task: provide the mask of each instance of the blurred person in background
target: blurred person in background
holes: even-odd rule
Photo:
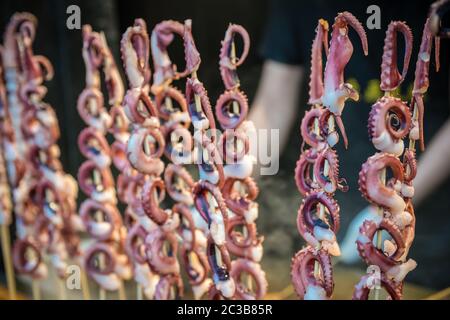
[[[376,152],[368,137],[367,124],[370,107],[383,93],[379,90],[380,67],[386,28],[392,20],[404,21],[411,27],[414,37],[414,48],[407,78],[402,85],[400,93],[403,100],[409,101],[414,79],[414,71],[423,28],[431,2],[412,3],[408,1],[300,1],[280,0],[271,2],[269,9],[270,14],[260,52],[264,60],[260,81],[252,107],[250,117],[258,128],[279,129],[280,149],[284,151],[280,167],[295,167],[295,162],[300,154],[299,127],[300,120],[307,109],[307,87],[309,80],[311,45],[314,37],[314,29],[319,18],[325,18],[332,25],[338,12],[351,11],[366,27],[366,20],[370,15],[366,11],[370,5],[378,5],[381,9],[381,28],[372,30],[366,28],[369,44],[369,57],[364,57],[360,42],[354,30],[349,32],[354,46],[353,56],[346,68],[346,79],[360,92],[360,102],[347,102],[343,115],[350,146],[347,151],[339,143],[338,150],[342,178],[346,178],[350,189],[348,193],[336,195],[341,208],[342,231],[351,222],[341,246],[342,254],[340,261],[347,263],[360,262],[355,243],[359,228],[366,216],[374,213],[367,204],[358,191],[357,179],[359,170],[368,157]],[[448,203],[450,163],[449,74],[448,44],[443,39],[441,50],[441,72],[436,75],[433,62],[430,66],[430,88],[426,96],[425,109],[425,128],[426,152],[421,154],[418,174],[414,182],[415,190],[414,203],[416,207],[416,238],[409,256],[418,261],[418,268],[407,277],[420,284],[435,287],[450,284],[450,275],[447,271],[450,266],[450,220]],[[403,43],[399,40],[399,59],[403,59]]]

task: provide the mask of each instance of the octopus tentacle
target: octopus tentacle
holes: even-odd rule
[[[416,267],[416,262],[410,259],[406,262],[399,261],[404,254],[405,250],[405,245],[402,234],[396,225],[390,220],[381,218],[379,221],[367,220],[364,222],[360,229],[360,234],[356,243],[360,255],[368,265],[376,265],[380,267],[381,271],[385,273],[389,278],[393,278],[397,282],[401,282],[408,272],[412,270]],[[373,241],[374,237],[378,230],[386,230],[392,237],[395,243],[395,251],[387,255],[379,249],[374,246]]]
[[[254,221],[257,217],[258,213],[258,205],[254,201],[257,197],[259,193],[259,189],[257,186],[255,181],[250,177],[243,179],[227,178],[221,190],[226,204],[229,210],[238,215],[244,217],[249,223]],[[236,182],[240,184],[240,189],[237,189],[235,186]]]
[[[200,65],[201,61],[200,55],[195,45],[192,34],[192,20],[188,19],[184,21],[184,32],[183,36],[184,44],[184,49],[186,62],[186,66],[185,73],[187,74],[191,74],[197,71]]]
[[[377,153],[366,161],[363,165],[359,175],[359,190],[368,201],[374,204],[385,208],[393,214],[402,213],[406,206],[405,202],[395,189],[381,183],[380,178],[380,172],[388,168],[392,170],[394,180],[403,183],[404,179],[403,164],[394,155],[383,153]]]
[[[348,190],[348,187],[344,187],[339,184],[340,181],[339,176],[339,160],[336,151],[330,148],[325,148],[322,152],[318,153],[317,157],[314,163],[314,175],[316,179],[317,183],[325,192],[330,193],[334,193],[336,190],[338,188],[344,191]],[[324,171],[325,162],[327,162],[329,166],[329,170],[328,175],[325,176]]]
[[[407,73],[412,52],[413,36],[410,28],[406,23],[399,21],[392,21],[387,28],[384,44],[381,68],[381,82],[380,87],[382,91],[393,91],[402,83]],[[403,69],[401,74],[399,73],[397,63],[397,32],[401,32],[403,34],[405,41],[405,52],[403,64]]]
[[[258,300],[263,298],[267,292],[268,284],[266,278],[265,273],[259,264],[245,259],[238,259],[233,261],[232,260],[230,275],[234,280],[236,284],[236,298],[246,300]],[[242,281],[241,276],[244,272],[245,273],[251,276],[255,282],[256,288],[254,288],[253,292],[246,288]]]
[[[151,175],[151,174],[160,175],[164,169],[164,164],[160,159],[164,151],[165,143],[164,138],[160,130],[151,127],[147,128],[143,127],[144,128],[138,128],[133,131],[127,145],[127,157],[134,168],[140,172]]]
[[[369,116],[368,126],[369,132],[369,136],[376,148],[381,151],[391,153],[399,157],[404,151],[404,142],[401,140],[406,137],[411,127],[411,114],[407,105],[398,98],[390,97],[383,97],[376,102],[372,107]]]
[[[154,68],[153,82],[151,91],[156,95],[163,89],[164,85],[170,84],[174,80],[187,76],[187,71],[178,72],[176,65],[173,64],[169,56],[167,49],[174,40],[174,35],[176,34],[183,38],[184,32],[184,25],[177,21],[171,20],[166,20],[157,24],[154,28],[152,32],[150,41]]]
[[[300,250],[293,258],[291,264],[291,278],[296,294],[302,299],[322,300],[331,298],[334,287],[333,274],[330,256],[323,250],[317,250],[311,247]],[[322,270],[323,278],[318,279],[313,276],[314,265],[317,260]]]
[[[336,241],[336,235],[340,226],[340,219],[339,215],[340,209],[336,201],[324,192],[313,192],[305,197],[298,211],[297,220],[297,227],[298,231],[302,236],[310,245],[315,247],[319,244],[331,254],[334,255],[340,255],[340,251]],[[329,216],[329,220],[325,217],[316,217],[316,211],[319,204],[324,206],[328,212]]]
[[[193,205],[193,198],[191,190],[194,185],[194,181],[191,176],[189,172],[183,167],[179,165],[168,164],[164,173],[164,179],[166,190],[173,200],[182,203],[189,205]]]
[[[299,159],[296,164],[295,173],[295,179],[297,187],[300,193],[304,196],[309,193],[314,189],[318,187],[317,183],[312,179],[314,164],[317,158],[317,153],[314,149],[310,149],[305,152],[301,154]]]
[[[225,35],[220,52],[220,71],[223,82],[227,90],[230,90],[239,87],[239,80],[238,76],[236,72],[237,67],[241,65],[245,60],[248,54],[250,46],[250,40],[249,36],[247,32],[242,26],[234,24],[230,24],[227,29]],[[236,34],[238,34],[242,37],[244,46],[243,51],[240,58],[236,61],[231,61],[230,54],[232,43]]]
[[[301,135],[305,143],[306,143],[313,148],[318,148],[320,142],[324,141],[323,140],[322,136],[317,134],[313,129],[314,123],[315,121],[320,119],[324,111],[322,108],[314,108],[305,112],[305,114],[302,120],[300,129],[301,131]]]
[[[382,273],[380,279],[373,279],[373,276],[369,275],[366,275],[361,278],[359,282],[355,287],[355,289],[353,293],[352,300],[368,300],[370,291],[373,286],[378,284],[374,282],[379,280],[379,285],[385,289],[389,295],[392,300],[400,300],[402,296],[401,284],[400,285],[389,279]]]
[[[188,105],[188,109],[194,128],[201,130],[205,130],[209,129],[212,131],[216,131],[216,126],[209,98],[208,97],[207,92],[202,83],[196,79],[188,78],[186,85],[186,100]],[[195,95],[200,97],[201,110],[199,111],[196,110]]]
[[[207,258],[213,274],[213,280],[215,284],[215,287],[222,296],[226,298],[232,298],[235,294],[236,287],[235,283],[233,279],[230,275],[231,266],[231,262],[230,257],[225,245],[216,243],[210,235],[208,238],[206,250]]]
[[[240,91],[236,90],[228,90],[223,93],[218,99],[216,103],[215,109],[215,113],[218,121],[223,129],[234,129],[238,127],[245,119],[248,113],[248,100],[245,94]],[[237,105],[239,110],[237,114],[231,111],[231,105]]]
[[[308,103],[312,105],[319,104],[321,103],[321,99],[323,95],[324,86],[323,81],[323,62],[322,58],[323,50],[325,50],[325,54],[328,55],[328,36],[329,26],[327,21],[320,18],[316,30],[316,35],[313,41],[311,52],[311,68],[310,72],[309,93],[309,99]]]
[[[143,19],[136,19],[133,26],[128,28],[121,38],[121,48],[122,60],[124,63],[124,68],[131,88],[138,88],[147,84],[150,79],[151,73],[149,63],[150,47],[146,24]]]
[[[180,268],[177,257],[178,247],[178,242],[174,234],[170,232],[166,233],[161,230],[159,227],[149,232],[145,240],[146,251],[147,257],[147,261],[150,265],[152,269],[158,273],[163,275],[174,274],[179,274]],[[166,241],[170,247],[166,253],[163,248]]]
[[[228,220],[226,228],[226,246],[230,253],[238,257],[242,258],[249,259],[256,262],[260,262],[262,258],[263,253],[262,244],[263,238],[257,236],[256,225],[255,223],[250,223],[246,222],[244,217],[240,216],[234,216]],[[238,231],[237,228],[238,226],[246,229],[247,230],[246,234]]]
[[[359,94],[349,83],[345,83],[344,78],[344,70],[350,59],[353,53],[353,46],[348,36],[348,25],[352,26],[356,31],[360,37],[365,56],[368,54],[368,48],[367,37],[365,33],[364,28],[360,22],[350,12],[343,12],[338,14],[333,25],[331,44],[325,69],[324,84],[324,94],[322,97],[322,104],[326,107],[335,115],[336,121],[344,140],[344,144],[347,149],[348,143],[347,138],[341,116],[343,110],[347,99],[351,99],[357,101],[359,100]]]
[[[156,300],[161,300],[178,299],[184,295],[184,289],[183,282],[179,274],[172,274],[161,277],[155,289],[154,298]]]

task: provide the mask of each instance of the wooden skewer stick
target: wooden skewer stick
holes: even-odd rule
[[[413,122],[418,121],[418,110],[417,105],[418,104],[414,103],[413,110]],[[415,150],[415,144],[416,140],[410,138],[409,141],[409,149],[413,151]]]
[[[93,171],[93,176],[94,184],[96,187],[97,190],[101,184],[102,183],[100,174],[97,169]],[[106,291],[103,287],[99,286],[99,299],[101,300],[105,300],[106,298]],[[97,211],[96,214],[96,219],[99,223],[100,222],[104,220],[103,214],[101,211]],[[104,259],[103,255],[98,257],[99,268],[102,268],[104,265]]]
[[[33,300],[41,300],[41,295],[39,285],[39,280],[32,278],[32,292]]]
[[[80,267],[81,271],[81,282],[83,299],[86,300],[91,300],[89,285],[86,273],[84,269],[85,268]]]
[[[126,295],[123,281],[121,279],[119,288],[118,292],[119,300],[126,300]]]
[[[382,250],[383,245],[382,236],[382,231],[380,230],[378,230],[376,235],[376,239],[377,247],[378,249]],[[383,169],[381,173],[380,174],[380,179],[382,184],[385,185],[386,181],[386,169]],[[380,288],[376,287],[375,290],[375,300],[379,300],[380,290]],[[381,217],[384,215],[383,208],[379,207],[378,210]]]
[[[58,275],[56,275],[57,279],[56,279],[58,287],[58,294],[59,300],[67,300],[67,296],[66,294],[64,282],[64,278],[60,278]]]
[[[382,236],[382,231],[378,230],[376,234],[376,243],[377,249],[382,250],[383,245]],[[383,185],[385,185],[386,181],[386,169],[383,169],[380,174],[380,180]],[[375,289],[375,297],[374,295],[375,300],[379,300],[380,290],[377,286]],[[382,217],[384,216],[384,212],[382,208],[378,206],[378,211],[380,216]],[[392,94],[388,91],[385,92],[385,97],[388,97]]]
[[[230,56],[232,64],[235,64],[236,62],[236,48],[234,40],[231,43],[231,49]],[[232,102],[233,112],[234,114],[238,114],[239,112],[239,106],[237,102],[235,101]]]
[[[143,300],[143,290],[142,286],[138,283],[137,282],[136,292],[137,300]]]
[[[6,277],[9,296],[10,300],[15,300],[17,295],[16,288],[15,277],[13,265],[11,257],[11,251],[10,234],[8,226],[6,224],[2,224],[0,229],[1,237],[3,259],[5,267]]]

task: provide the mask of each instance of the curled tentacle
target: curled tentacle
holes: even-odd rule
[[[24,111],[22,119],[22,128],[23,136],[31,141],[35,145],[43,149],[47,149],[56,143],[60,136],[60,131],[56,114],[52,108],[48,105],[44,104],[37,109],[29,109]]]
[[[185,74],[191,74],[197,71],[200,65],[201,61],[200,55],[196,47],[192,34],[192,20],[188,19],[184,21],[184,33],[183,37],[184,43],[184,48],[186,63],[186,67]]]
[[[193,286],[198,286],[202,284],[207,278],[209,269],[208,261],[206,255],[198,248],[192,249],[188,249],[183,246],[181,250],[181,254],[186,270],[189,282]]]
[[[306,111],[304,116],[302,120],[300,129],[301,131],[301,135],[305,143],[307,143],[310,147],[314,148],[318,148],[320,142],[324,141],[323,140],[322,136],[317,134],[314,129],[314,123],[320,119],[324,111],[322,108],[313,108],[307,111]]]
[[[165,224],[169,218],[169,215],[166,211],[159,207],[160,203],[165,197],[165,188],[164,181],[159,178],[155,178],[146,182],[142,190],[142,207],[146,215],[156,223],[159,225]]]
[[[36,191],[35,198],[42,208],[42,212],[47,219],[54,225],[60,228],[64,225],[64,219],[67,218],[70,213],[65,211],[64,203],[65,204],[64,194],[58,190],[54,184],[50,181],[44,178],[42,178],[39,182],[36,187]]]
[[[305,152],[301,154],[299,159],[296,164],[295,173],[295,179],[297,187],[300,193],[304,196],[309,193],[314,189],[318,187],[317,183],[312,178],[313,174],[313,170],[314,164],[317,158],[317,153],[314,149],[310,149]]]
[[[227,178],[221,190],[227,207],[234,213],[245,218],[248,223],[254,222],[258,216],[258,205],[255,201],[259,193],[259,189],[254,180],[250,177],[243,179]]]
[[[189,127],[190,121],[187,116],[188,109],[186,100],[182,92],[177,89],[173,87],[166,87],[160,92],[155,96],[155,102],[158,112],[158,116],[163,119],[167,121],[183,122],[185,127]],[[173,104],[175,101],[176,105]]]
[[[349,189],[345,186],[341,186],[340,183],[341,179],[339,179],[339,162],[338,157],[336,151],[330,148],[325,148],[322,152],[318,153],[317,157],[314,163],[314,175],[318,184],[325,192],[330,193],[334,193],[338,188],[343,191],[347,191]],[[325,162],[327,162],[329,167],[329,171],[325,176]]]
[[[146,230],[139,224],[136,224],[130,228],[128,232],[126,240],[125,247],[129,256],[135,261],[140,264],[146,263],[147,259],[145,249],[145,241],[147,234]]]
[[[225,241],[225,229],[228,219],[227,208],[219,188],[208,181],[201,180],[195,184],[193,188],[194,200],[195,207],[205,221],[208,223],[210,232],[216,244],[220,245],[224,245]]]
[[[180,299],[184,294],[184,289],[183,282],[179,274],[172,274],[161,277],[155,289],[154,300],[171,300]]]
[[[246,95],[240,91],[236,90],[224,92],[218,99],[216,103],[215,109],[215,113],[218,121],[223,129],[234,129],[238,127],[245,119],[248,113],[248,101]]]
[[[257,262],[261,261],[263,253],[262,243],[263,241],[263,237],[258,237],[255,223],[247,223],[243,216],[235,216],[230,218],[226,227],[226,246],[230,253],[238,257],[248,259]],[[247,231],[245,232],[240,232],[238,226]]]
[[[242,26],[234,24],[230,24],[227,29],[225,35],[220,52],[220,71],[223,82],[227,90],[230,90],[239,87],[239,79],[236,70],[238,66],[242,65],[248,54],[250,46],[250,38],[248,33]],[[243,51],[240,58],[236,61],[230,56],[232,50],[234,50],[233,46],[234,38],[237,33],[242,37],[243,43]]]
[[[158,115],[158,111],[151,100],[147,93],[141,88],[135,88],[127,91],[123,103],[124,107],[124,111],[129,120],[134,123],[139,124],[146,127],[155,127],[159,126]]]
[[[103,241],[114,239],[117,240],[119,236],[118,231],[119,233],[118,226],[122,226],[122,219],[120,214],[116,207],[108,203],[100,203],[90,199],[86,199],[80,206],[80,217],[82,220],[87,232],[94,238],[98,240]],[[98,220],[99,216],[102,219]]]
[[[98,89],[92,88],[86,88],[80,95],[77,102],[77,109],[80,116],[87,125],[96,129],[102,132],[106,132],[111,124],[111,119],[106,109],[103,104],[104,102],[102,93]]]
[[[193,126],[198,130],[206,130],[210,129],[215,131],[216,127],[211,105],[208,97],[207,92],[202,83],[196,79],[188,78],[186,85],[186,100],[188,105],[188,109],[192,122]],[[195,96],[199,96],[200,106],[197,106]]]
[[[231,262],[230,257],[225,245],[216,243],[210,235],[207,242],[206,252],[208,259],[209,264],[213,275],[213,279],[216,289],[220,295],[226,298],[231,298],[234,296],[236,287],[233,279],[230,275],[231,266]]]
[[[110,202],[115,203],[114,180],[110,171],[109,168],[103,168],[99,167],[96,163],[91,160],[87,160],[80,167],[78,171],[77,179],[79,183],[80,188],[86,195],[95,200],[101,202]],[[98,175],[98,182],[97,180],[94,175]]]
[[[189,205],[193,204],[193,196],[191,190],[194,185],[194,181],[188,171],[183,167],[179,165],[168,164],[164,173],[164,180],[167,192],[173,200]]]
[[[35,241],[29,238],[16,240],[12,251],[12,256],[15,269],[21,274],[25,274],[30,275],[34,278],[44,278],[47,274],[47,268],[42,260],[42,256],[39,248]]]
[[[149,38],[145,21],[141,19],[136,19],[133,26],[128,28],[121,38],[121,49],[122,59],[127,77],[131,88],[136,88],[143,87],[150,79],[151,74],[149,64],[150,47],[149,42]]]
[[[103,43],[101,39],[100,34],[92,31],[92,27],[89,25],[84,25],[82,30],[83,38],[83,46],[82,53],[84,61],[86,68],[86,83],[87,87],[92,88],[100,88],[100,76],[99,69],[103,61]]]
[[[402,294],[401,285],[400,285],[389,279],[382,273],[380,278],[375,279],[373,275],[366,275],[361,278],[359,282],[355,287],[355,289],[353,293],[352,300],[368,300],[369,298],[370,290],[376,286],[379,285],[385,289],[389,295],[390,299],[395,300],[401,300]]]
[[[133,132],[127,144],[127,157],[133,167],[140,172],[151,175],[151,174],[160,175],[164,169],[164,164],[160,159],[164,151],[165,144],[163,136],[159,130],[155,128],[146,128],[145,127],[136,129]]]
[[[11,18],[7,26],[4,36],[4,48],[2,56],[3,63],[4,69],[11,68],[17,68],[20,62],[19,57],[18,39],[22,39],[22,43],[25,36],[29,41],[33,41],[36,31],[37,20],[35,16],[29,13],[25,12],[21,12],[19,13],[15,13]]]
[[[415,156],[415,151],[410,149],[406,149],[404,154],[403,157],[403,165],[405,174],[404,178],[404,182],[407,183],[412,183],[417,173],[417,162]]]
[[[90,247],[85,254],[85,269],[88,274],[98,285],[107,290],[112,291],[118,290],[121,284],[121,281],[119,277],[115,272],[117,264],[117,253],[110,243],[97,242]],[[102,263],[98,263],[101,258]]]
[[[331,298],[334,287],[332,268],[330,256],[323,250],[316,250],[310,246],[301,250],[293,257],[291,264],[291,276],[295,291],[301,299],[310,300],[325,300]],[[315,262],[318,262],[322,272],[322,278],[315,278],[314,275]]]
[[[302,204],[298,210],[297,221],[297,228],[300,234],[312,247],[321,244],[322,248],[330,254],[337,256],[340,255],[340,250],[335,238],[340,226],[340,219],[339,215],[340,209],[336,201],[324,192],[313,192],[303,199]],[[321,216],[317,209],[318,205],[322,205],[328,213],[328,217],[324,216]]]
[[[174,35],[176,34],[183,38],[184,32],[184,25],[177,21],[170,20],[166,20],[157,24],[154,28],[151,35],[151,48],[154,68],[153,83],[151,90],[155,95],[164,87],[162,86],[170,84],[174,80],[184,77],[188,74],[187,70],[180,72],[177,71],[177,66],[172,63],[167,49],[174,40]]]
[[[124,95],[124,85],[120,74],[116,64],[115,60],[107,43],[104,33],[101,33],[101,38],[103,46],[103,70],[105,77],[105,83],[108,95],[109,101],[109,106],[116,106],[120,105],[123,99]]]
[[[230,275],[234,280],[236,284],[236,298],[244,300],[258,300],[263,299],[267,291],[268,284],[266,279],[265,272],[261,268],[260,264],[244,259],[240,259],[232,261]],[[256,287],[252,290],[248,288],[244,285],[243,279],[241,279],[242,274],[246,274],[250,275],[253,279]]]
[[[93,161],[100,167],[104,168],[109,167],[111,160],[111,150],[107,141],[104,135],[94,128],[90,127],[85,127],[80,133],[78,137],[77,143],[80,151],[83,156]]]
[[[393,278],[397,282],[401,282],[409,271],[413,270],[417,264],[411,259],[403,263],[399,261],[405,251],[405,245],[401,231],[398,228],[394,223],[387,219],[380,218],[378,221],[370,220],[366,220],[360,228],[360,234],[356,242],[359,253],[366,263],[370,265],[375,265],[379,266],[382,272],[385,273],[388,278]],[[380,230],[384,230],[389,233],[395,243],[395,249],[390,252],[385,253],[376,247],[373,243],[374,235]]]
[[[329,26],[327,21],[319,18],[318,24],[316,30],[316,35],[313,42],[311,52],[311,64],[309,88],[309,99],[308,103],[312,105],[321,103],[321,99],[323,95],[324,88],[323,79],[323,61],[322,59],[323,49],[325,50],[325,54],[328,55],[328,36]]]
[[[119,141],[115,141],[110,147],[111,151],[111,156],[114,166],[120,171],[132,170],[127,168],[130,166],[127,156],[127,144],[125,144]]]
[[[381,82],[380,87],[382,91],[393,91],[403,82],[408,70],[410,60],[412,52],[413,40],[413,36],[411,30],[406,23],[399,21],[392,21],[387,28],[384,44],[381,68]],[[397,63],[397,32],[401,32],[403,34],[405,42],[405,52],[403,64],[403,69],[401,74],[399,73]]]
[[[180,268],[177,257],[178,247],[178,242],[174,234],[170,232],[166,233],[159,228],[150,231],[145,240],[146,251],[147,257],[147,261],[155,272],[164,275],[173,274],[177,275],[180,271]],[[166,242],[169,248],[166,251],[164,248]]]
[[[403,212],[406,206],[405,202],[403,199],[394,188],[381,182],[380,178],[380,174],[383,170],[388,169],[392,170],[393,180],[402,183],[404,182],[404,177],[403,164],[394,155],[383,153],[377,153],[366,161],[363,165],[359,175],[359,189],[364,197],[370,202],[378,206],[385,208],[393,214],[398,214]]]
[[[201,137],[194,135],[194,139],[200,140],[201,147],[196,150],[201,154],[196,158],[200,161],[198,165],[200,175],[200,179],[205,180],[220,187],[223,185],[225,178],[225,173],[223,164],[223,160],[220,153],[215,143],[213,143],[211,139],[201,132],[200,131]]]
[[[407,105],[398,98],[390,97],[383,97],[376,102],[372,107],[369,116],[368,126],[370,138],[377,149],[383,152],[391,153],[399,157],[404,151],[404,143],[402,139],[406,137],[411,127],[411,114]]]
[[[115,139],[123,143],[126,143],[129,137],[129,126],[130,124],[122,106],[118,105],[114,105],[111,109],[109,114],[111,118],[111,126],[108,130],[109,133],[113,135]]]

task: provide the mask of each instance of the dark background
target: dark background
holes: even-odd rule
[[[156,23],[166,19],[183,20],[190,17],[193,21],[193,34],[202,58],[199,77],[205,84],[212,102],[224,91],[218,68],[220,43],[229,22],[241,24],[248,30],[252,42],[249,57],[239,71],[242,87],[251,102],[254,96],[261,70],[262,60],[259,51],[272,7],[268,0],[229,0],[225,1],[197,0],[182,1],[170,0],[157,1],[129,0],[125,1],[113,0],[68,1],[64,0],[8,0],[0,2],[0,29],[2,33],[12,14],[17,11],[28,11],[37,16],[39,22],[35,44],[35,53],[47,56],[55,67],[55,78],[47,84],[49,90],[46,99],[55,109],[59,119],[61,130],[60,144],[62,161],[66,170],[74,176],[83,159],[76,145],[77,136],[84,125],[78,115],[76,108],[77,97],[84,87],[85,68],[81,55],[81,30],[69,30],[66,26],[66,8],[73,3],[81,7],[81,24],[91,24],[95,31],[103,31],[120,67],[119,44],[122,33],[139,17],[146,21],[150,33]],[[289,281],[289,260],[301,246],[302,242],[295,226],[297,211],[301,201],[294,183],[293,172],[300,150],[299,130],[295,129],[292,134],[289,145],[281,160],[280,173],[276,176],[262,178],[259,183],[261,190],[259,201],[261,207],[258,229],[265,237],[265,256],[263,265],[268,273],[271,291],[279,289]],[[450,272],[445,272],[450,266],[450,237],[449,200],[450,184],[447,178],[446,184],[416,211],[418,235],[410,255],[419,262],[419,268],[408,276],[408,280],[437,289],[447,287],[450,282]],[[340,193],[337,197],[341,205],[341,216],[342,222],[340,237],[344,234],[349,220],[366,205],[365,200],[359,197],[346,202],[346,195]],[[447,105],[441,105],[443,112],[429,119],[427,141],[448,116],[448,90],[441,94]],[[181,70],[184,63],[182,47],[179,41],[171,50],[171,56]],[[433,81],[446,81],[448,89],[448,68],[441,71],[440,79],[431,78],[431,90],[433,90]],[[305,25],[304,36],[312,41],[315,25]],[[359,167],[343,168],[344,176],[356,176]],[[414,69],[417,52],[416,42],[409,71]],[[363,153],[370,154],[374,152],[368,140]],[[302,97],[298,119],[303,115],[305,97]],[[429,237],[437,233],[443,236],[432,242]],[[321,12],[312,12],[312,19],[317,20]],[[421,29],[413,34],[420,40]],[[375,54],[368,59],[382,59]],[[355,42],[355,51],[360,49],[359,43]],[[357,186],[351,185],[353,192],[357,192]],[[184,90],[184,84],[179,82],[178,87]],[[359,153],[355,147],[348,152]],[[325,17],[331,22],[334,15]],[[448,56],[443,56],[441,60],[447,60],[448,67]],[[365,12],[355,13],[358,17]],[[383,20],[383,29],[387,22]]]

